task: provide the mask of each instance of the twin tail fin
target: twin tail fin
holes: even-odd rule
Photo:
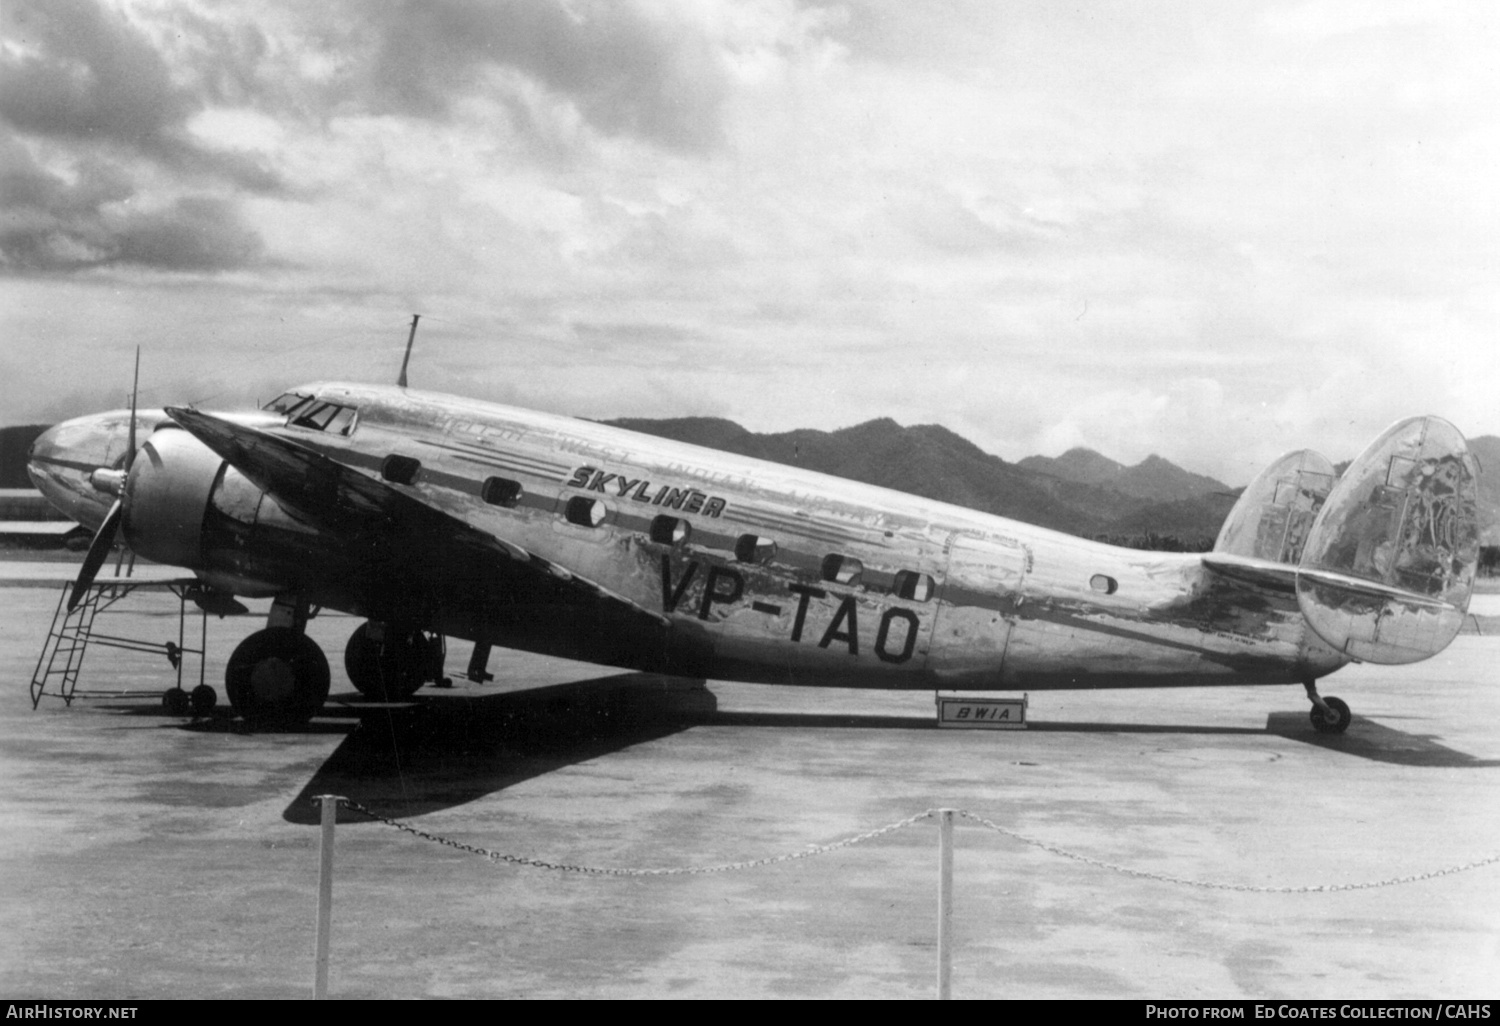
[[[1265,588],[1294,592],[1306,622],[1323,641],[1351,659],[1388,664],[1416,662],[1441,652],[1456,636],[1467,612],[1478,563],[1477,463],[1458,429],[1437,417],[1417,417],[1401,421],[1382,434],[1338,477],[1327,459],[1309,450],[1290,453],[1270,465],[1246,490],[1226,520],[1213,551],[1202,558],[1210,570]]]
[[[1350,465],[1330,493],[1308,535],[1297,573],[1297,601],[1309,625],[1328,644],[1353,658],[1378,663],[1410,663],[1426,658],[1444,649],[1458,633],[1468,609],[1479,557],[1478,463],[1455,426],[1437,417],[1418,417],[1399,422],[1380,436]]]

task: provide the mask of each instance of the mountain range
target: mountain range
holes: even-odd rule
[[[1057,458],[1031,457],[1013,464],[990,454],[944,427],[933,425],[902,426],[886,417],[831,432],[803,429],[777,434],[755,434],[732,421],[714,418],[680,418],[663,420],[627,419],[608,421],[610,425],[875,484],[1075,534],[1125,541],[1151,535],[1174,538],[1190,548],[1210,545],[1239,492],[1216,480],[1187,471],[1156,455],[1130,468],[1089,449],[1074,449]]]

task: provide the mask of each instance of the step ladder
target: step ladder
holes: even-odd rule
[[[49,632],[29,687],[34,710],[44,696],[61,698],[69,707],[76,696],[124,696],[158,694],[154,691],[119,689],[84,689],[79,686],[85,655],[91,645],[163,655],[175,673],[175,690],[182,693],[185,666],[189,658],[197,659],[197,685],[204,685],[207,612],[199,608],[200,626],[197,647],[186,646],[187,603],[202,586],[195,578],[175,580],[146,580],[118,577],[97,579],[90,583],[76,608],[67,610],[67,600],[74,585],[63,583]],[[127,600],[141,592],[168,592],[178,599],[177,638],[165,641],[100,631],[100,616],[129,612]]]

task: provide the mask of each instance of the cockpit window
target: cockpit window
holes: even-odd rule
[[[277,413],[290,413],[298,407],[303,406],[312,402],[312,397],[291,392],[283,394],[272,400],[262,408],[267,411]]]
[[[288,425],[348,436],[352,430],[356,419],[357,408],[329,402],[317,402],[292,408],[289,412]]]

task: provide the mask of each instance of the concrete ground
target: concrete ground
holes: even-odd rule
[[[164,716],[154,694],[31,703],[26,688],[57,599],[52,589],[0,587],[0,781],[0,993],[19,998],[305,997],[311,992],[318,830],[309,795],[334,791],[456,841],[546,860],[606,867],[706,866],[808,850],[944,805],[970,811],[1040,843],[1133,872],[1082,862],[965,821],[957,826],[954,997],[1277,998],[1486,998],[1500,979],[1500,862],[1439,877],[1429,873],[1500,855],[1500,695],[1494,684],[1500,637],[1462,635],[1445,654],[1416,667],[1350,667],[1323,685],[1352,704],[1356,721],[1341,739],[1312,733],[1300,687],[1032,694],[1028,732],[947,731],[934,727],[932,695],[708,684],[713,696],[663,693],[659,681],[497,650],[497,684],[424,690],[410,708],[359,708],[337,668],[352,619],[318,618],[311,629],[335,665],[334,700],[308,730],[246,734],[224,712],[197,722]],[[337,997],[931,997],[934,988],[937,831],[931,819],[816,857],[712,875],[598,876],[492,862],[346,813],[339,825],[330,995]],[[172,679],[163,656],[95,649],[85,665],[85,686],[158,691]],[[111,630],[175,639],[175,605],[153,598]],[[208,679],[218,687],[232,645],[256,625],[234,619],[210,622]],[[1276,889],[1411,877],[1423,880],[1367,889],[1304,893],[1214,889],[1160,877]],[[646,695],[638,704],[597,703],[593,696],[625,687]],[[469,650],[455,646],[449,669],[461,672]]]

